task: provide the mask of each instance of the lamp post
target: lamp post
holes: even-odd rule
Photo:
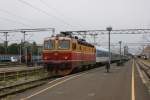
[[[19,48],[20,54],[19,52],[20,56],[20,65],[22,62],[22,39],[19,47],[20,49]]]
[[[107,27],[106,29],[108,32],[108,42],[109,54],[109,60],[108,58],[109,68],[110,68],[111,61],[111,57],[110,46],[110,32],[112,31],[112,27]]]
[[[121,63],[121,47],[122,41],[119,41],[120,49],[120,65]]]

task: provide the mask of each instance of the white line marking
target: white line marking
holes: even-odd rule
[[[70,75],[64,76],[60,78],[58,78],[47,83],[48,84],[50,84],[56,81],[58,81],[62,79],[70,77],[75,76],[75,74]],[[77,75],[76,76],[81,74],[85,74],[89,72],[81,72],[83,73],[76,74]]]
[[[76,75],[68,78],[57,83],[46,88],[42,90],[31,95],[27,97],[20,99],[22,100],[26,100],[33,97],[34,96],[35,96],[42,93],[43,92],[47,91],[47,90],[52,88],[63,83],[72,79],[80,76],[86,73],[81,73],[83,74]],[[53,83],[55,81],[54,79]],[[62,79],[62,78],[61,77],[61,79]],[[50,83],[50,82],[49,81],[49,83]],[[51,81],[51,83],[52,83],[52,82]]]
[[[51,84],[52,83],[60,80],[68,77],[71,77],[71,75],[67,75],[69,76],[63,76],[65,77],[58,78],[47,83],[47,84]],[[72,74],[72,76],[73,76],[73,75]]]
[[[50,84],[56,81],[58,81],[64,78],[64,77],[60,78],[59,78],[51,81],[46,84]]]
[[[132,94],[131,97],[132,95],[131,100],[135,100],[135,88],[134,84],[135,86],[134,81],[134,71],[135,63],[133,58],[132,69],[132,81],[131,85],[132,83],[131,92]]]

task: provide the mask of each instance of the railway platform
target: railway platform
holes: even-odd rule
[[[41,86],[31,89],[28,90],[18,94],[9,96],[9,100],[51,100],[101,100],[150,100],[150,93],[149,88],[145,83],[145,81],[148,82],[150,81],[146,79],[142,71],[139,66],[138,62],[140,61],[136,60],[131,60],[126,63],[122,66],[115,66],[117,65],[112,63],[111,68],[109,73],[106,73],[105,67],[101,67],[86,71],[74,74],[48,81],[47,83]]]

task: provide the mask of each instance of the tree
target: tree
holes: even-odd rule
[[[32,51],[33,55],[37,55],[38,52],[38,48],[36,42],[33,42],[32,45]]]
[[[14,43],[8,46],[8,54],[19,54],[19,52],[20,46],[16,43]]]
[[[5,53],[5,49],[3,45],[0,45],[0,54],[4,54]]]

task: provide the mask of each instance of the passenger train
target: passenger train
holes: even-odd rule
[[[78,37],[74,37],[69,34],[63,33],[50,37],[44,39],[44,46],[42,56],[43,62],[48,71],[57,75],[64,76],[68,74],[69,74],[75,70],[85,69],[88,68],[92,68],[96,66],[94,65],[97,65],[108,62],[108,50],[105,50],[99,47],[97,47],[89,43],[82,39],[78,39]],[[115,61],[119,60],[120,55],[112,53],[111,54],[111,61]]]

